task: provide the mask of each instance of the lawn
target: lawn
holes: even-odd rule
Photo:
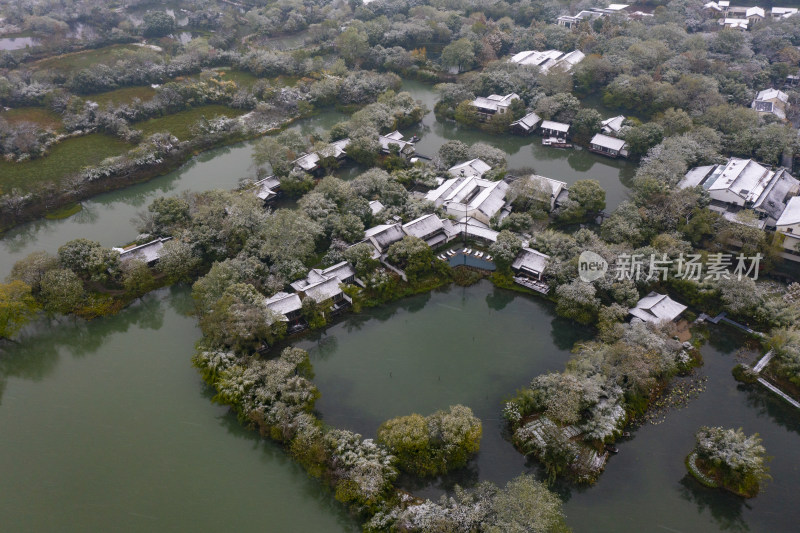
[[[222,115],[229,117],[241,116],[245,111],[236,109],[232,109],[222,105],[207,105],[165,116],[151,119],[134,124],[133,127],[137,129],[142,130],[145,136],[151,135],[155,133],[168,131],[181,140],[188,140],[192,135],[192,126],[200,120],[203,116],[209,119]]]
[[[115,45],[47,58],[34,62],[31,66],[36,70],[47,70],[56,71],[66,74],[97,64],[113,65],[118,60],[136,55],[143,55],[155,60],[162,56],[159,52],[143,46],[127,45]]]
[[[132,103],[135,98],[139,98],[142,101],[150,100],[156,94],[156,90],[149,86],[135,86],[131,87],[126,87],[107,92],[90,95],[85,97],[88,100],[95,101],[103,110],[108,104],[119,105]]]
[[[0,116],[12,124],[16,124],[25,121],[34,123],[44,128],[48,128],[57,131],[61,129],[63,125],[61,118],[58,114],[48,109],[41,107],[22,107],[4,111],[0,107]]]
[[[14,186],[24,192],[32,190],[42,183],[57,182],[64,176],[78,171],[87,166],[95,165],[107,157],[119,155],[131,148],[129,144],[114,137],[98,133],[67,139],[53,146],[45,157],[19,163],[0,160],[0,192],[10,191]]]

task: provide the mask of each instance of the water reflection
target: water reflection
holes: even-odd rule
[[[712,489],[703,486],[687,473],[680,481],[680,494],[682,498],[697,505],[699,515],[708,510],[721,531],[746,532],[751,528],[745,521],[743,515],[743,509],[750,507],[746,504],[746,500],[735,495],[719,489]]]
[[[154,331],[160,330],[164,323],[164,301],[170,293],[181,293],[181,288],[159,290],[148,295],[114,316],[96,319],[90,322],[73,317],[63,317],[56,319],[43,319],[25,328],[15,343],[0,344],[0,385],[1,392],[8,378],[19,378],[35,381],[40,381],[50,376],[57,367],[61,352],[67,353],[76,358],[81,358],[97,352],[111,335],[126,332],[133,325],[143,329]],[[189,293],[184,288],[183,293]]]

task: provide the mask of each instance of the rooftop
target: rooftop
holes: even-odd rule
[[[265,307],[275,312],[285,316],[289,313],[297,311],[303,307],[299,296],[295,293],[278,292],[278,293],[267,299],[264,302]]]
[[[625,146],[625,141],[621,139],[616,138],[601,134],[597,134],[591,139],[590,144],[595,145],[616,151],[621,151]]]
[[[474,159],[451,167],[448,171],[450,174],[457,177],[462,176],[475,176],[479,177],[489,171],[492,167],[480,159]]]
[[[552,130],[566,133],[569,129],[569,124],[562,123],[548,120],[544,120],[541,125],[542,129]]]
[[[645,297],[639,300],[636,307],[630,309],[629,313],[635,317],[647,322],[654,323],[668,322],[676,319],[687,307],[673,300],[666,295],[651,292]]]
[[[549,256],[530,248],[523,248],[518,255],[512,264],[512,269],[517,270],[523,270],[538,275],[544,272]]]
[[[796,196],[789,199],[783,212],[777,221],[776,225],[777,227],[794,225],[800,223],[800,196]]]

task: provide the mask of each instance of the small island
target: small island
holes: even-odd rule
[[[757,495],[763,482],[769,478],[765,449],[758,434],[746,435],[741,428],[736,430],[717,427],[702,427],[696,434],[696,446],[686,460],[688,470],[701,484],[714,488],[722,488],[746,498],[751,498]]]

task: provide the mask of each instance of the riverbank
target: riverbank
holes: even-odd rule
[[[264,128],[227,136],[217,141],[203,142],[196,139],[179,144],[179,148],[165,153],[153,163],[140,165],[132,169],[124,169],[120,172],[105,175],[100,179],[84,181],[78,189],[53,197],[41,198],[37,201],[26,202],[22,201],[10,209],[4,209],[0,217],[0,237],[17,226],[62,210],[67,206],[75,204],[103,193],[121,189],[137,184],[146,182],[175,170],[197,156],[210,150],[239,143],[282,131],[300,119],[313,116],[314,112],[303,115],[299,114],[288,118],[279,123],[271,123]],[[244,115],[238,119],[243,120],[248,115]],[[68,175],[61,179],[69,179]],[[80,175],[75,175],[76,180]]]

